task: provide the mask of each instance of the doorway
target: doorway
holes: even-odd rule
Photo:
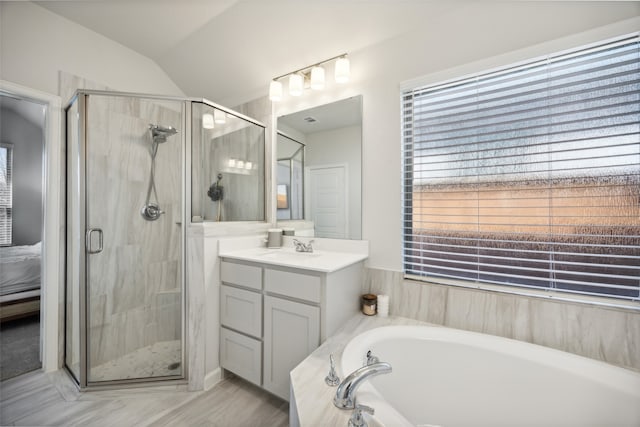
[[[46,128],[46,105],[39,101],[1,92],[0,97],[0,261],[2,272],[0,279],[0,378],[4,380],[42,367],[41,346],[41,322],[40,309],[42,282],[42,246],[44,223],[44,173],[43,169]]]

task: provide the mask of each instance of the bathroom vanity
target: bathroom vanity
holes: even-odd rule
[[[362,242],[357,251],[343,252],[328,249],[319,242],[315,251],[311,253],[296,253],[286,238],[285,247],[278,249],[253,248],[239,249],[220,243],[219,255],[221,259],[220,277],[221,281],[220,302],[221,331],[220,336],[220,366],[284,399],[289,400],[289,372],[359,310],[363,264],[368,252],[367,242]],[[352,249],[359,245],[352,243],[348,246]]]

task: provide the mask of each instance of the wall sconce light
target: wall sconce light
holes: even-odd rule
[[[323,90],[325,87],[325,69],[321,66],[329,62],[335,61],[335,67],[334,74],[335,82],[340,84],[348,82],[350,75],[350,63],[346,53],[345,53],[295,71],[276,77],[271,81],[269,91],[269,97],[271,101],[276,102],[281,101],[283,96],[283,88],[281,79],[288,77],[289,81],[289,96],[298,96],[302,95],[306,81],[309,87],[314,90]]]
[[[203,114],[202,119],[202,127],[205,129],[213,129],[215,125],[214,124],[214,116],[211,114],[205,113],[207,114]]]

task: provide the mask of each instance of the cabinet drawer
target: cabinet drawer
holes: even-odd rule
[[[256,266],[240,264],[223,261],[221,263],[221,281],[251,288],[261,290],[261,268]]]
[[[319,303],[321,299],[321,281],[320,277],[278,270],[265,269],[264,274],[265,286],[265,290],[269,292],[313,302]]]
[[[228,327],[253,336],[259,338],[261,337],[262,327],[262,295],[259,293],[223,285],[222,284],[220,298],[220,308],[221,324]]]
[[[250,338],[243,335],[221,327],[220,339],[220,362],[222,367],[259,386],[261,385],[262,372],[261,367],[262,345],[261,341]]]

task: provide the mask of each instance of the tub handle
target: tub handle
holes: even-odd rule
[[[379,358],[374,355],[373,354],[371,350],[369,350],[366,354],[366,366],[371,365],[379,362]]]
[[[330,386],[337,386],[340,382],[340,380],[335,370],[335,364],[333,354],[330,354],[330,370],[328,374],[325,378],[325,383]]]
[[[363,411],[369,413],[367,414],[373,415],[375,411],[374,412],[374,408],[364,405],[356,404],[354,410],[350,419],[349,418],[348,427],[367,427],[367,424],[364,418]]]

